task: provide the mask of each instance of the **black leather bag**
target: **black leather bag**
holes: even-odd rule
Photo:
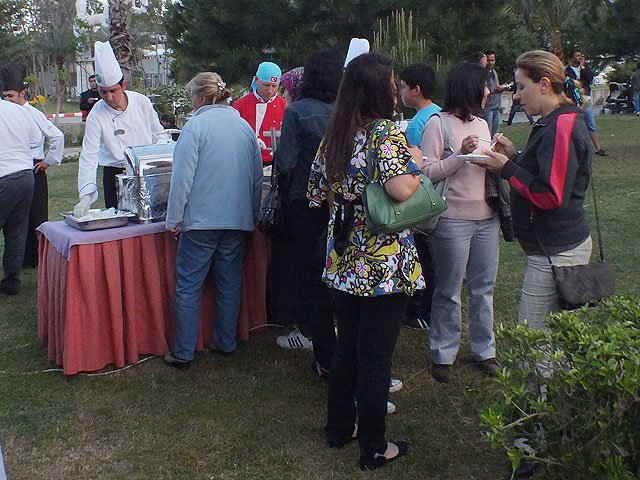
[[[560,307],[566,310],[578,308],[584,305],[600,300],[613,294],[615,290],[615,279],[613,271],[610,264],[603,260],[583,265],[567,266],[552,266],[553,272],[555,277],[557,293]]]
[[[260,231],[273,237],[286,235],[289,227],[286,214],[288,202],[282,192],[283,188],[280,184],[280,174],[277,169],[275,160],[273,163],[271,179],[269,191],[262,200],[258,218],[257,226]]]
[[[615,291],[615,276],[611,266],[605,261],[598,207],[595,189],[595,180],[592,173],[591,186],[593,196],[599,252],[599,260],[588,264],[568,266],[555,266],[536,235],[536,239],[552,268],[555,280],[559,307],[564,310],[572,310],[613,295]]]
[[[257,226],[262,232],[270,235],[277,234],[282,222],[281,200],[276,186],[272,185],[268,193],[263,199],[261,204]]]

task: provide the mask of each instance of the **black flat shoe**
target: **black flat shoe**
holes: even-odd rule
[[[394,443],[398,448],[398,454],[391,458],[384,457],[384,453],[375,453],[371,456],[361,456],[359,462],[359,467],[363,470],[372,470],[380,468],[404,456],[408,453],[408,444],[403,441],[397,441],[388,443]]]
[[[517,469],[513,473],[513,478],[521,480],[527,479],[533,476],[538,466],[538,464],[530,461],[526,459],[523,459]]]
[[[326,443],[329,448],[336,449],[340,449],[344,447],[350,443],[356,440],[356,437],[352,436],[350,437],[341,439],[333,438],[326,438]]]
[[[357,439],[357,424],[356,424],[353,432],[350,436],[341,437],[334,435],[326,435],[326,443],[329,448],[340,449]]]
[[[172,355],[174,354],[168,353],[163,358],[164,363],[169,366],[177,369],[183,371],[189,368],[191,361],[187,360],[182,360],[177,358]]]

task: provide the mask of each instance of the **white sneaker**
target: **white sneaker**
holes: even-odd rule
[[[287,335],[279,336],[277,338],[277,345],[282,348],[287,349],[303,349],[312,350],[313,346],[312,339],[304,336],[299,329],[300,328],[296,328]]]
[[[396,411],[396,407],[395,404],[389,401],[387,403],[387,414],[391,414],[395,412]]]
[[[392,378],[390,380],[389,389],[389,393],[393,393],[397,392],[403,388],[403,384],[401,380]]]

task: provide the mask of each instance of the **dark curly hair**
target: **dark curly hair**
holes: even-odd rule
[[[309,97],[328,103],[335,101],[342,76],[343,69],[344,57],[335,49],[331,48],[317,51],[310,56],[305,63],[300,90],[300,98]]]

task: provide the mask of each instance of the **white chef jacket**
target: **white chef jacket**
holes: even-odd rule
[[[0,178],[22,170],[31,170],[33,166],[33,158],[30,150],[37,147],[41,139],[41,134],[35,123],[25,109],[18,105],[4,100],[0,100]]]
[[[163,128],[149,99],[145,96],[139,93],[127,90],[128,105],[124,111],[119,111],[112,108],[103,100],[99,100],[92,109],[87,118],[81,153],[79,160],[78,187],[80,197],[87,194],[91,195],[91,203],[95,202],[98,198],[97,179],[97,169],[98,165],[124,168],[125,164],[124,149],[130,147],[148,145],[164,139]]]
[[[31,150],[32,159],[44,160],[49,165],[59,165],[62,161],[64,150],[64,134],[50,121],[47,118],[43,112],[26,102],[23,106],[32,118],[41,132],[39,146]],[[46,136],[49,140],[49,150],[45,157],[44,148],[44,140]]]

